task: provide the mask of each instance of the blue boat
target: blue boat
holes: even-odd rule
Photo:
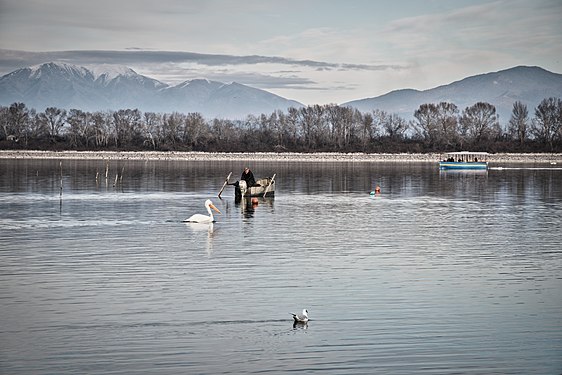
[[[486,170],[488,166],[487,158],[489,154],[486,152],[477,152],[461,151],[459,152],[453,152],[445,153],[443,159],[439,163],[440,169],[445,170],[453,169],[460,170]]]

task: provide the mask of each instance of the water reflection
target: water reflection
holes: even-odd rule
[[[300,329],[304,330],[308,329],[308,322],[299,322],[295,321],[293,324],[293,329],[295,330]]]
[[[242,197],[239,199],[235,199],[235,206],[241,210],[242,216],[246,219],[253,218],[256,211],[259,207],[267,207],[269,210],[273,210],[274,198],[272,197],[265,197],[267,198],[259,197]]]
[[[488,172],[488,170],[484,169],[480,170],[474,169],[475,170],[466,169],[468,170],[452,169],[441,169],[440,168],[439,173],[441,177],[454,176],[462,177],[481,176],[487,176]]]
[[[262,373],[357,374],[530,373],[559,374],[562,337],[560,314],[562,307],[562,231],[562,170],[491,170],[485,175],[440,173],[436,163],[252,163],[264,175],[277,173],[275,198],[235,202],[234,191],[226,191],[217,205],[223,213],[214,224],[182,223],[189,213],[200,212],[205,199],[215,199],[224,181],[224,171],[241,169],[247,161],[224,162],[109,162],[110,176],[123,175],[122,190],[96,184],[96,170],[105,170],[105,161],[63,161],[63,203],[60,207],[60,166],[58,161],[0,161],[0,302],[2,314],[0,321],[1,373],[90,374]],[[289,321],[288,306],[312,306],[318,314],[311,327]],[[381,196],[368,196],[375,186],[381,186]],[[340,324],[345,310],[345,330]]]
[[[202,233],[207,232],[206,247],[206,252],[207,256],[211,256],[213,252],[213,239],[215,231],[214,223],[207,223],[185,222],[186,226],[190,228],[194,233]]]
[[[242,214],[244,218],[253,218],[254,216],[255,209],[256,209],[259,203],[256,198],[244,197],[242,197],[238,199],[235,199],[235,205],[239,208],[240,208]],[[255,199],[254,201],[252,200]]]

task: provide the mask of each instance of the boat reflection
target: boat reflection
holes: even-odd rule
[[[273,197],[268,198],[246,197],[242,197],[236,200],[235,198],[235,203],[236,207],[240,207],[242,214],[244,218],[253,218],[256,210],[259,206],[265,206],[272,209],[274,200]]]
[[[440,177],[453,176],[487,176],[488,174],[488,169],[440,169],[439,172]]]

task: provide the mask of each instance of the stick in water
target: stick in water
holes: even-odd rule
[[[62,166],[62,162],[61,160],[59,164],[60,166],[60,196],[62,200],[63,188],[63,173]]]
[[[223,191],[225,187],[229,181],[230,178],[232,174],[232,172],[230,172],[226,178],[224,183],[218,194],[219,199],[220,198]]]
[[[267,186],[263,196],[264,199],[270,188],[274,182],[276,174],[275,173],[269,182],[268,186]]]

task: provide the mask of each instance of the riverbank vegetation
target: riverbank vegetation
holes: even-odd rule
[[[221,152],[310,152],[423,153],[465,149],[475,151],[502,152],[562,152],[562,98],[546,98],[535,108],[530,110],[520,102],[514,102],[511,118],[501,127],[495,107],[488,103],[477,103],[462,110],[452,103],[423,104],[414,113],[413,120],[408,121],[398,115],[379,110],[364,113],[352,108],[333,104],[302,107],[255,116],[249,115],[243,120],[207,119],[198,113],[164,113],[142,112],[137,109],[89,112],[78,109],[67,110],[51,107],[39,112],[21,103],[14,103],[9,106],[0,106],[0,149],[72,150],[192,151]]]

